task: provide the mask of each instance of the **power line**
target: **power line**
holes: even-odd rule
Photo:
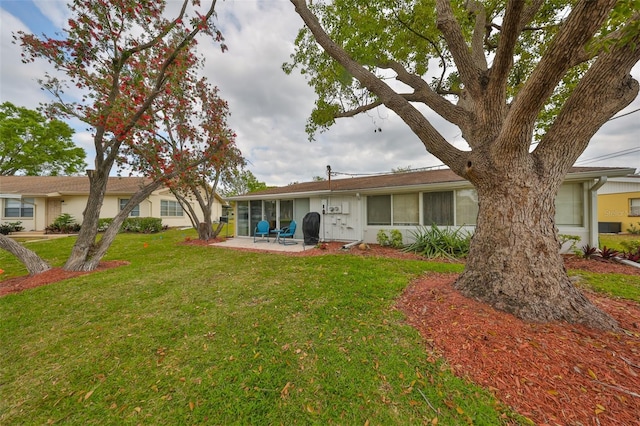
[[[640,111],[640,108],[637,109],[624,114],[614,117],[613,117],[607,121],[611,121],[631,114],[636,112]]]
[[[580,165],[593,162],[604,160],[617,157],[622,156],[636,152],[640,151],[640,146],[638,147],[632,148],[608,154],[606,154],[588,159],[583,160],[579,160],[576,164],[580,164]]]

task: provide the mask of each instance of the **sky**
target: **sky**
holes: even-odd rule
[[[218,0],[216,25],[222,30],[229,50],[223,54],[219,46],[205,40],[200,42],[199,50],[205,58],[204,75],[220,89],[220,96],[228,102],[231,114],[228,124],[237,134],[236,143],[249,163],[248,168],[258,180],[270,186],[280,186],[295,182],[309,181],[318,176],[326,178],[327,165],[337,174],[334,178],[386,172],[399,168],[421,168],[441,165],[441,161],[428,153],[420,141],[397,115],[384,107],[358,117],[341,119],[327,132],[316,135],[316,140],[310,143],[304,128],[316,98],[312,88],[298,71],[286,76],[281,67],[294,51],[294,39],[303,24],[289,0]],[[20,47],[12,42],[12,34],[20,30],[40,35],[52,36],[65,25],[69,16],[65,0],[0,0],[0,101],[34,109],[49,99],[36,82],[50,68],[44,61],[28,64],[22,64]],[[640,97],[600,129],[576,164],[593,167],[631,167],[640,169],[640,110]],[[427,116],[446,139],[459,148],[466,146],[459,129],[428,111]],[[88,152],[87,164],[93,163],[91,135],[81,123],[69,122],[77,130],[73,140]],[[640,65],[633,69],[633,76],[640,80]]]

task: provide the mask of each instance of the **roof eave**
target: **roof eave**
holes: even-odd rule
[[[565,180],[575,180],[596,179],[600,178],[604,176],[609,177],[625,177],[631,175],[635,173],[635,168],[617,168],[615,169],[607,169],[590,171],[569,173],[565,178]]]

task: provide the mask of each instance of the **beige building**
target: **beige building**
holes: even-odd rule
[[[66,213],[70,214],[77,222],[81,224],[89,192],[89,181],[87,177],[51,176],[0,176],[0,223],[20,222],[25,231],[42,231],[60,215]],[[192,227],[189,217],[172,193],[165,187],[161,187],[143,201],[129,215],[133,217],[151,217],[160,218],[164,226],[175,227]],[[100,218],[113,218],[143,184],[149,181],[139,177],[110,177],[101,211]],[[218,195],[213,207],[212,218],[216,222],[221,215],[224,201]],[[191,204],[202,219],[202,211],[194,200]]]

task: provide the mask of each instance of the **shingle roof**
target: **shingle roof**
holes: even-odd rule
[[[79,176],[0,176],[0,194],[21,194],[24,196],[46,196],[47,194],[58,193],[61,195],[83,195],[89,193],[89,177]],[[152,182],[148,179],[137,177],[109,177],[106,194],[134,194],[142,185]]]
[[[339,179],[331,179],[330,183],[326,180],[292,184],[287,186],[271,188],[246,194],[246,196],[285,194],[331,191],[352,191],[383,188],[405,187],[419,185],[426,185],[452,182],[465,182],[463,178],[457,175],[449,169],[396,173],[380,175]],[[610,174],[621,176],[632,173],[632,169],[619,167],[573,167],[569,174],[601,173],[606,176]]]

